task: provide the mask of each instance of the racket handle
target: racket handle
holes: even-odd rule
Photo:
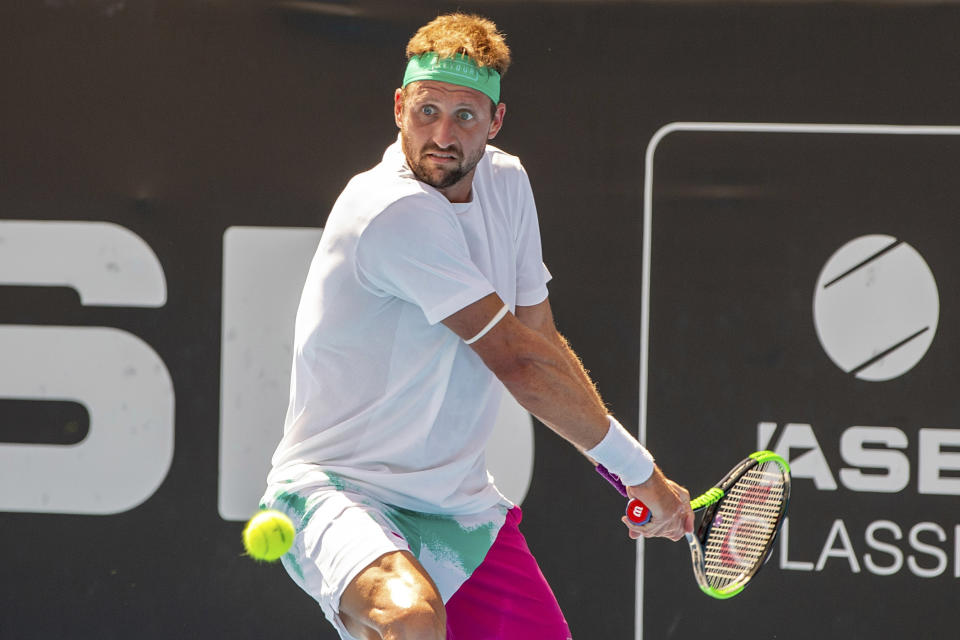
[[[644,503],[638,499],[633,499],[629,501],[626,510],[626,515],[631,524],[637,526],[641,526],[649,522],[652,516],[650,509]]]
[[[650,521],[652,515],[649,509],[643,502],[638,499],[631,499],[627,505],[626,514],[629,521],[636,526],[641,526]],[[619,477],[608,470],[601,464],[596,465],[596,471],[603,477],[624,497],[628,497],[625,485],[620,481]]]
[[[628,497],[625,485],[620,481],[619,477],[611,472],[602,464],[597,464],[595,468],[598,473],[605,479],[624,497]]]

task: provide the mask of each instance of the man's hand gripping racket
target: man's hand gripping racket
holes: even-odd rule
[[[769,451],[761,451],[752,454],[738,464],[715,486],[691,501],[691,509],[703,512],[696,534],[687,533],[694,573],[700,589],[713,598],[726,599],[738,594],[768,559],[788,505],[791,485],[789,465],[784,459]],[[642,501],[634,498],[627,504],[626,519],[636,527],[645,526],[657,517]],[[627,489],[617,477],[601,465],[596,470],[627,498]]]

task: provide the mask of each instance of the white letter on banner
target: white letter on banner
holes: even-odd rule
[[[915,556],[911,554],[907,559],[907,563],[912,573],[920,577],[931,578],[941,575],[946,569],[948,565],[947,553],[937,546],[925,543],[920,540],[920,533],[928,531],[934,533],[940,542],[945,542],[947,538],[945,531],[938,524],[931,522],[921,522],[913,526],[909,533],[909,539],[912,549],[936,558],[937,562],[935,567],[928,569],[921,567]]]
[[[855,426],[845,430],[841,438],[840,449],[844,461],[859,468],[855,469],[845,468],[839,471],[840,479],[846,487],[856,491],[894,493],[903,490],[909,482],[910,468],[909,460],[905,454],[891,449],[905,449],[908,445],[908,439],[905,433],[899,429],[891,427],[877,427]],[[860,468],[884,469],[887,473],[879,474],[864,474]],[[880,449],[866,447],[865,444],[882,444],[886,448]]]
[[[774,452],[789,462],[792,478],[811,478],[818,490],[837,490],[837,485],[810,424],[790,423],[785,425],[774,448],[769,445],[777,426],[774,422],[760,422],[757,429],[759,449],[773,448]],[[795,457],[791,456],[791,449],[807,449],[807,451]]]
[[[822,571],[829,557],[847,558],[852,572],[857,574],[861,570],[848,533],[842,519],[835,520],[814,570],[818,572]],[[835,548],[833,545],[838,538],[841,543],[841,548]]]
[[[320,228],[229,227],[223,235],[220,432],[218,511],[223,520],[246,521],[257,509],[259,500],[265,490],[271,457],[280,440],[288,401],[295,317],[303,284],[322,232]]]
[[[4,359],[0,372],[0,396],[26,400],[66,400],[83,404],[90,417],[89,433],[80,443],[69,445],[0,444],[0,510],[48,513],[109,514],[130,510],[149,498],[163,482],[172,460],[174,435],[174,393],[170,376],[162,360],[143,340],[125,331],[104,327],[83,327],[0,325],[0,351]],[[149,246],[129,230],[105,222],[0,222],[0,283],[24,286],[70,286],[76,289],[85,305],[163,306],[167,297],[163,270]]]
[[[954,525],[954,567],[953,578],[960,578],[960,525]]]
[[[84,306],[162,307],[166,302],[166,284],[163,269],[154,253],[144,240],[130,230],[115,224],[101,222],[31,221],[0,221],[0,285],[35,286],[64,286],[76,289]]]
[[[868,570],[873,574],[884,576],[896,574],[903,567],[903,553],[897,546],[878,540],[876,534],[878,530],[885,530],[890,531],[896,541],[903,538],[901,529],[896,523],[886,520],[871,522],[865,533],[865,540],[868,547],[888,554],[893,558],[893,562],[888,566],[882,566],[875,562],[873,554],[869,553],[864,555],[864,562]]]
[[[954,452],[944,452],[941,448],[945,445],[949,447],[960,447],[960,430],[952,429],[935,429],[920,429],[919,436],[919,458],[918,491],[922,494],[960,495],[960,478],[954,477],[942,477],[940,472],[944,470],[951,471],[960,471],[960,453]]]
[[[807,561],[798,561],[789,559],[789,518],[785,516],[779,536],[780,540],[780,568],[786,570],[812,571],[815,563]]]

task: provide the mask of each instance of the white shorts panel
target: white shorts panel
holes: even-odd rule
[[[293,548],[282,559],[285,568],[296,583],[318,603],[343,640],[358,640],[347,632],[338,614],[340,601],[345,589],[360,572],[384,554],[396,551],[409,551],[433,579],[445,603],[453,595],[482,561],[504,523],[510,504],[498,504],[480,513],[465,515],[438,515],[415,512],[384,504],[336,475],[314,470],[292,479],[270,485],[261,502],[261,508],[277,509],[289,515],[297,532]]]
[[[339,616],[339,603],[345,589],[360,572],[384,554],[397,551],[410,551],[403,537],[395,532],[367,497],[329,487],[314,487],[305,501],[306,510],[294,509],[287,500],[269,500],[271,493],[265,496],[263,506],[283,511],[290,516],[298,533],[291,551],[282,558],[283,565],[298,586],[317,601],[326,617],[338,631],[343,640],[358,640],[347,632]],[[284,487],[283,496],[290,497],[290,487]]]

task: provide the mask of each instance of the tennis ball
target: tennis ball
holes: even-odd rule
[[[242,537],[244,546],[248,555],[257,560],[271,562],[275,561],[288,552],[294,542],[295,530],[291,520],[283,513],[273,510],[263,510],[250,519],[243,531]]]

